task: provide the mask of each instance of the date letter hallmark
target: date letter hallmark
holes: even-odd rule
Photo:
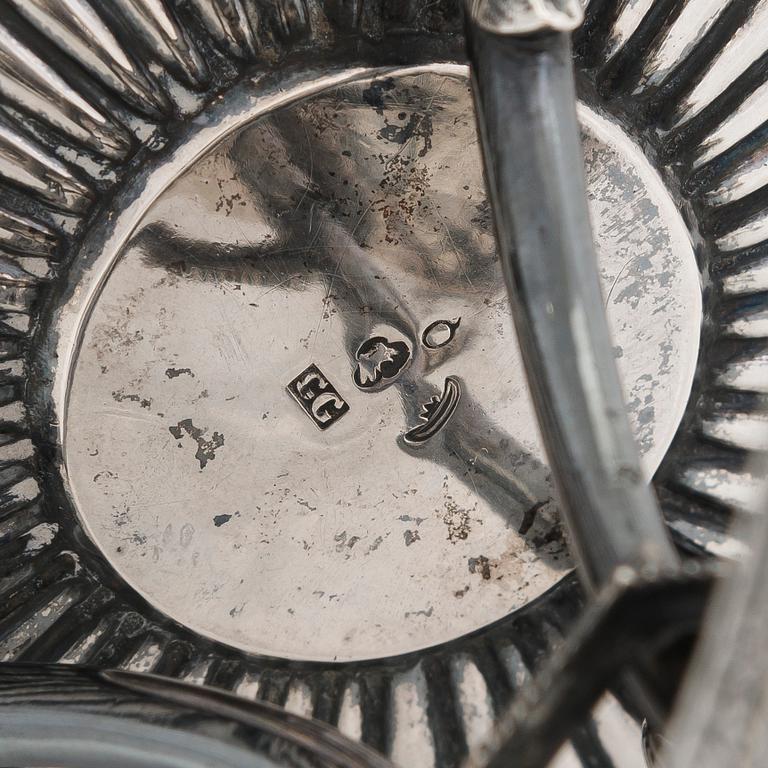
[[[325,376],[315,364],[311,364],[287,385],[287,390],[319,429],[325,430],[337,421],[349,410],[349,406]]]

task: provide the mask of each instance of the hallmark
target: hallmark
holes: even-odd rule
[[[458,379],[449,375],[445,380],[443,393],[439,396],[435,396],[422,406],[422,411],[420,418],[423,423],[418,425],[404,434],[404,440],[408,445],[417,446],[426,442],[436,435],[446,425],[456,409],[461,396],[461,387]]]
[[[287,385],[287,390],[319,429],[325,430],[341,418],[350,409],[348,404],[315,364],[311,364]]]
[[[380,388],[392,382],[410,362],[411,356],[411,350],[407,343],[400,341],[391,341],[381,336],[375,336],[364,342],[358,349],[356,354],[357,366],[354,373],[354,381],[357,387],[364,390]]]

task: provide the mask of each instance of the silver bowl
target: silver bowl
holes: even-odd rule
[[[512,325],[485,192],[458,3],[216,0],[182,2],[9,0],[0,23],[0,237],[2,302],[0,659],[76,663],[151,672],[223,688],[329,722],[405,765],[454,766],[480,744],[513,693],[559,642],[584,603],[566,546]],[[593,0],[574,44],[587,188],[603,292],[633,432],[677,546],[691,558],[738,555],[739,546],[726,532],[734,510],[752,508],[757,481],[745,460],[750,450],[765,448],[766,336],[766,65],[766,4],[712,1],[619,3]],[[643,761],[639,724],[608,694],[561,755],[562,764],[637,766]]]

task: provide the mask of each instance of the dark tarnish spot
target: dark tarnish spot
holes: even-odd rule
[[[393,78],[389,77],[382,80],[373,80],[369,88],[363,90],[362,95],[363,100],[370,106],[374,108],[379,114],[383,114],[384,104],[384,93],[392,90],[396,87]]]
[[[220,527],[231,520],[233,514],[222,514],[214,516],[213,520],[215,527]]]
[[[412,522],[419,526],[424,522],[426,518],[412,517],[409,515],[402,515],[397,518],[401,521],[406,522]]]
[[[521,535],[527,534],[534,522],[538,511],[546,504],[548,500],[537,503],[530,507],[525,513],[517,532]]]
[[[190,368],[169,368],[165,370],[165,375],[170,379],[176,378],[180,376],[185,374],[190,376],[194,379],[195,375]]]
[[[403,145],[413,138],[423,139],[423,145],[418,153],[418,157],[424,157],[432,147],[432,138],[433,130],[431,118],[424,114],[413,113],[405,126],[393,125],[385,119],[385,127],[378,132],[378,137],[385,141]]]
[[[215,459],[215,450],[224,445],[224,436],[218,432],[214,432],[210,440],[205,440],[204,435],[207,429],[201,429],[194,426],[191,419],[180,420],[177,425],[168,427],[170,432],[174,438],[181,441],[184,431],[196,441],[198,448],[194,457],[199,461],[201,470],[207,465],[208,461]]]
[[[423,616],[428,618],[432,616],[433,612],[433,607],[429,606],[426,610],[420,610],[405,612],[403,617],[408,618],[412,616]]]
[[[449,495],[444,504],[445,512],[443,516],[443,521],[447,528],[447,537],[450,542],[455,544],[459,540],[466,540],[471,532],[469,510],[459,507]]]
[[[477,213],[477,215],[471,219],[471,223],[476,225],[483,230],[490,230],[492,223],[492,216],[488,200],[484,200],[475,206]]]
[[[122,402],[126,400],[133,402],[139,403],[142,408],[150,408],[151,404],[151,399],[143,398],[136,394],[127,394],[122,391],[124,390],[113,391],[112,394],[113,399],[118,402]]]
[[[405,530],[404,535],[404,539],[406,546],[409,546],[419,540],[420,540],[420,536],[418,531]]]
[[[565,547],[565,538],[563,529],[561,524],[557,523],[544,533],[531,539],[531,545],[537,550],[542,548],[551,544],[556,544],[559,546]]]
[[[477,573],[481,575],[484,580],[490,580],[491,576],[490,567],[490,562],[488,558],[482,555],[476,558],[468,558],[468,566],[469,572],[473,574]]]

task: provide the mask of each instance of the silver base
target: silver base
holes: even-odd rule
[[[208,125],[206,153],[178,149],[172,182],[162,189],[151,176],[116,226],[131,235],[101,251],[60,315],[80,336],[58,338],[69,365],[56,369],[69,406],[62,415],[66,479],[81,521],[108,561],[149,603],[200,634],[257,654],[319,661],[347,661],[391,656],[445,642],[499,619],[551,588],[570,567],[509,310],[483,183],[472,104],[465,67],[446,66],[322,79],[281,94],[281,104]],[[603,285],[629,409],[649,479],[668,447],[683,414],[695,367],[702,304],[692,244],[674,202],[638,148],[616,124],[583,107],[585,161]],[[454,400],[443,391],[449,377],[456,382]]]

